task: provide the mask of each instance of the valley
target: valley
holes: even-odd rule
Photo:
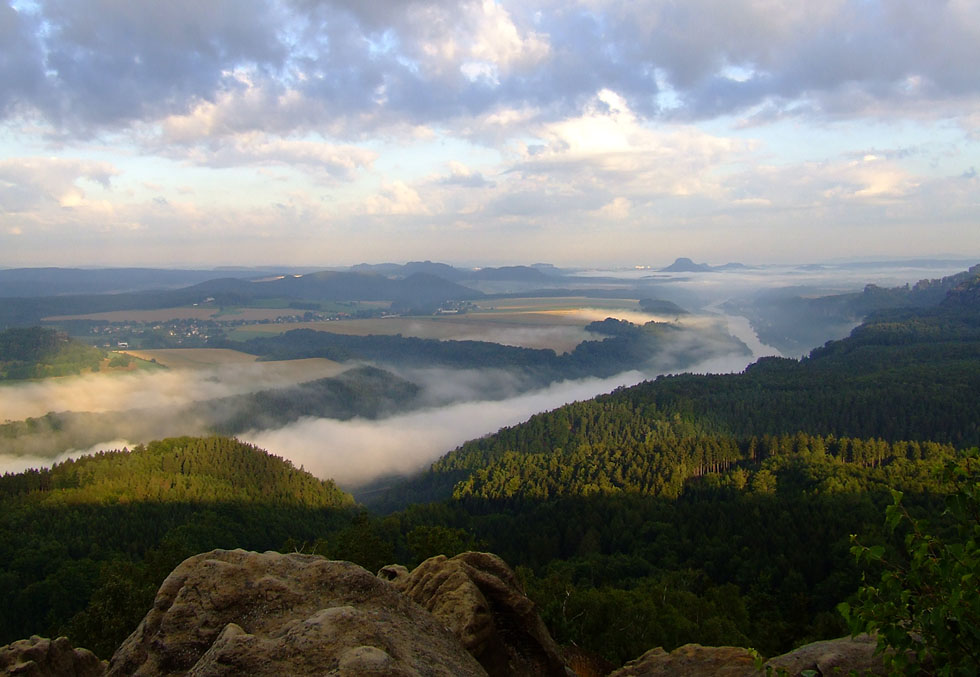
[[[435,554],[489,549],[512,564],[554,638],[620,664],[653,646],[675,647],[688,642],[750,646],[767,655],[848,631],[836,605],[856,598],[861,569],[849,552],[849,536],[898,554],[901,539],[882,527],[882,514],[896,491],[912,518],[930,517],[946,530],[942,502],[963,484],[936,473],[957,463],[967,478],[976,473],[980,392],[980,268],[916,287],[943,289],[939,300],[898,307],[899,289],[848,335],[813,348],[804,359],[784,358],[760,339],[732,296],[700,297],[659,283],[657,300],[638,288],[627,296],[596,288],[582,295],[520,292],[471,302],[464,313],[431,312],[315,322],[242,324],[185,348],[133,346],[112,351],[149,367],[7,381],[0,389],[6,421],[0,427],[4,475],[0,480],[0,556],[9,563],[0,575],[12,608],[0,639],[63,632],[107,656],[134,626],[164,574],[183,558],[216,546],[309,551],[355,562],[373,570],[395,561],[414,565]],[[88,337],[75,317],[49,323],[80,348]],[[252,485],[254,457],[271,458],[267,485]],[[827,296],[822,307],[853,309],[854,297]],[[141,311],[134,310],[112,318],[137,329]],[[635,620],[626,631],[615,623],[624,610]]]

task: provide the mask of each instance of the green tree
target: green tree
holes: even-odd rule
[[[893,533],[901,528],[907,529],[902,553],[897,557],[886,556],[884,545],[868,547],[856,543],[851,550],[860,563],[884,568],[877,582],[867,583],[858,591],[856,607],[843,602],[839,607],[853,633],[878,632],[879,649],[893,674],[909,674],[913,667],[925,673],[945,676],[976,675],[980,669],[980,502],[980,461],[975,449],[972,454],[945,467],[944,478],[955,483],[959,489],[948,497],[944,517],[951,519],[955,527],[947,539],[934,535],[926,521],[912,517],[902,504],[902,492],[893,491],[893,504],[886,509],[886,525]]]

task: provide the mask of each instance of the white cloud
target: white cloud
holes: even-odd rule
[[[396,181],[382,186],[378,193],[367,198],[364,203],[365,212],[372,215],[397,215],[426,214],[429,210],[417,191],[402,181]]]
[[[86,184],[108,190],[113,177],[119,174],[118,170],[110,164],[57,158],[35,158],[0,159],[0,210],[9,213],[22,212],[54,206],[67,207],[96,207],[103,209],[107,203],[103,201],[94,202],[88,199]]]

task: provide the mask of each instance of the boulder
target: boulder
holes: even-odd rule
[[[710,675],[716,677],[756,677],[763,674],[756,662],[755,654],[746,649],[734,647],[707,647],[696,644],[686,644],[669,653],[661,648],[652,649],[636,659],[627,663],[621,668],[610,673],[609,677],[689,677]]]
[[[462,646],[457,638],[425,611],[378,578],[356,565],[311,555],[217,550],[188,558],[169,575],[157,593],[152,609],[113,655],[108,668],[108,675],[246,675],[257,676],[310,675],[473,676],[487,674]]]
[[[853,671],[860,675],[889,675],[882,662],[880,656],[876,656],[877,638],[871,635],[864,634],[856,636],[816,642],[804,645],[785,654],[770,659],[765,665],[771,666],[774,674],[781,670],[785,670],[789,677],[796,677],[806,670],[816,670],[819,675],[841,674],[846,675]]]
[[[35,635],[29,639],[19,640],[7,645],[0,647],[0,674],[24,677],[100,677],[105,673],[106,663],[98,659],[92,652],[82,648],[74,648],[65,636],[53,640],[39,637]]]
[[[426,609],[449,628],[491,676],[507,676],[564,677],[568,674],[559,650],[537,613],[533,602],[525,595],[515,574],[502,559],[490,553],[468,552],[449,558],[441,555],[428,559],[407,575],[396,567],[386,567],[379,573],[395,588]]]

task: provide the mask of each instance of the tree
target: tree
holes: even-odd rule
[[[898,558],[886,557],[884,545],[867,547],[855,542],[852,552],[860,563],[884,568],[877,583],[867,583],[858,591],[856,607],[844,603],[838,606],[853,632],[878,632],[878,650],[894,674],[909,674],[913,666],[927,674],[948,676],[977,674],[980,669],[980,509],[980,458],[975,449],[967,457],[945,465],[944,479],[954,483],[958,490],[949,495],[943,516],[951,520],[954,527],[947,539],[932,535],[926,521],[912,517],[902,504],[902,492],[893,491],[893,504],[886,509],[886,525],[892,533],[901,528],[908,530],[904,538],[904,550]]]

